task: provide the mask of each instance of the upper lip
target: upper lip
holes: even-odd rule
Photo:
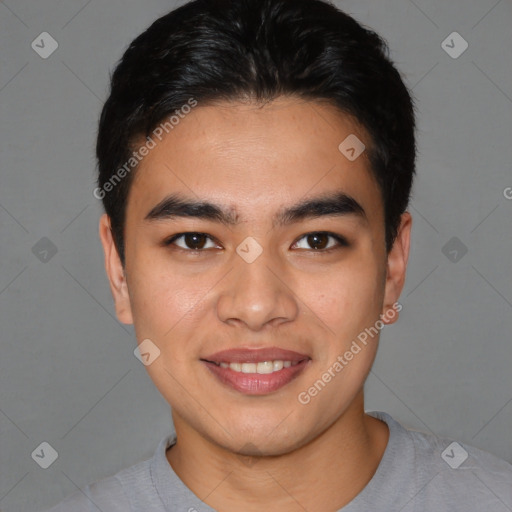
[[[295,362],[299,362],[306,359],[311,359],[308,355],[289,350],[282,349],[277,347],[267,347],[269,348],[257,349],[239,348],[233,349],[229,349],[217,352],[201,359],[206,361],[218,363],[223,362],[232,362],[236,363],[253,362],[270,361],[279,360]]]

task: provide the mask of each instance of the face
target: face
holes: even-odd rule
[[[146,367],[152,380],[171,406],[176,430],[193,432],[227,450],[242,453],[253,444],[261,454],[281,454],[295,449],[315,438],[354,407],[377,351],[378,335],[352,349],[354,340],[379,320],[398,299],[403,284],[408,251],[410,218],[404,214],[399,235],[391,252],[386,255],[383,201],[378,187],[370,173],[366,151],[351,161],[337,147],[352,133],[369,148],[368,136],[355,122],[329,105],[282,97],[261,108],[253,104],[231,103],[196,107],[158,143],[139,164],[128,199],[125,232],[126,264],[123,270],[108,228],[108,216],[101,217],[100,232],[106,255],[106,266],[120,321],[134,324],[138,342],[149,339],[160,355]],[[383,321],[393,323],[397,315]]]

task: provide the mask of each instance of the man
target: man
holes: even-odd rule
[[[480,450],[405,429],[385,413],[364,413],[363,386],[376,354],[380,329],[397,321],[409,252],[411,215],[406,211],[415,170],[414,102],[387,55],[384,41],[330,4],[317,0],[198,0],[187,4],[159,19],[131,44],[113,74],[111,92],[101,115],[97,146],[99,177],[95,196],[102,200],[106,211],[99,222],[107,272],[119,321],[134,325],[141,357],[154,383],[171,406],[176,434],[162,439],[153,457],[91,486],[64,501],[52,511],[261,511],[395,511],[512,510],[512,465]]]

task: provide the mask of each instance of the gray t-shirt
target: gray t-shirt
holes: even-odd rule
[[[366,512],[370,511],[391,512],[512,512],[512,465],[482,450],[446,439],[441,439],[426,433],[406,429],[387,414],[382,412],[370,412],[369,414],[386,422],[390,431],[389,441],[376,473],[364,489],[339,512]],[[214,512],[212,508],[203,503],[178,477],[166,459],[165,451],[177,439],[174,434],[162,439],[152,458],[122,470],[114,475],[87,486],[82,491],[78,491],[46,512]]]

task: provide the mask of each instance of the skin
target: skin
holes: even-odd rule
[[[282,97],[262,107],[246,101],[195,107],[139,164],[128,199],[125,233],[126,265],[121,265],[106,214],[100,220],[100,236],[105,254],[105,265],[120,322],[134,325],[138,343],[149,337],[161,354],[146,370],[171,407],[178,441],[167,453],[169,463],[184,483],[208,505],[223,512],[267,510],[293,511],[314,510],[335,511],[350,502],[371,481],[384,452],[389,436],[387,424],[364,413],[363,386],[377,352],[377,335],[305,406],[296,397],[311,386],[349,348],[352,341],[397,302],[405,280],[412,220],[408,212],[403,213],[399,233],[389,254],[385,250],[384,209],[380,191],[370,172],[366,151],[352,163],[337,149],[340,142],[353,133],[369,147],[371,142],[362,128],[351,118],[323,103]],[[220,350],[238,347],[259,348],[276,346],[310,355],[310,365],[295,379],[276,392],[250,397],[226,387],[212,375],[199,359]],[[366,212],[366,221],[352,215],[306,219],[286,226],[272,227],[272,216],[283,207],[338,189],[358,200]],[[239,224],[231,226],[191,217],[148,222],[144,216],[167,195],[178,192],[193,200],[202,199],[225,205],[238,214]],[[325,230],[345,237],[350,244],[326,254],[314,249],[304,235]],[[186,232],[208,233],[214,240],[204,242],[202,252],[192,253],[183,238],[170,247],[162,243],[173,235]],[[235,251],[246,237],[253,237],[264,251],[253,263],[247,263]],[[335,239],[325,239],[329,246],[336,246]],[[383,323],[396,322],[397,315]]]

